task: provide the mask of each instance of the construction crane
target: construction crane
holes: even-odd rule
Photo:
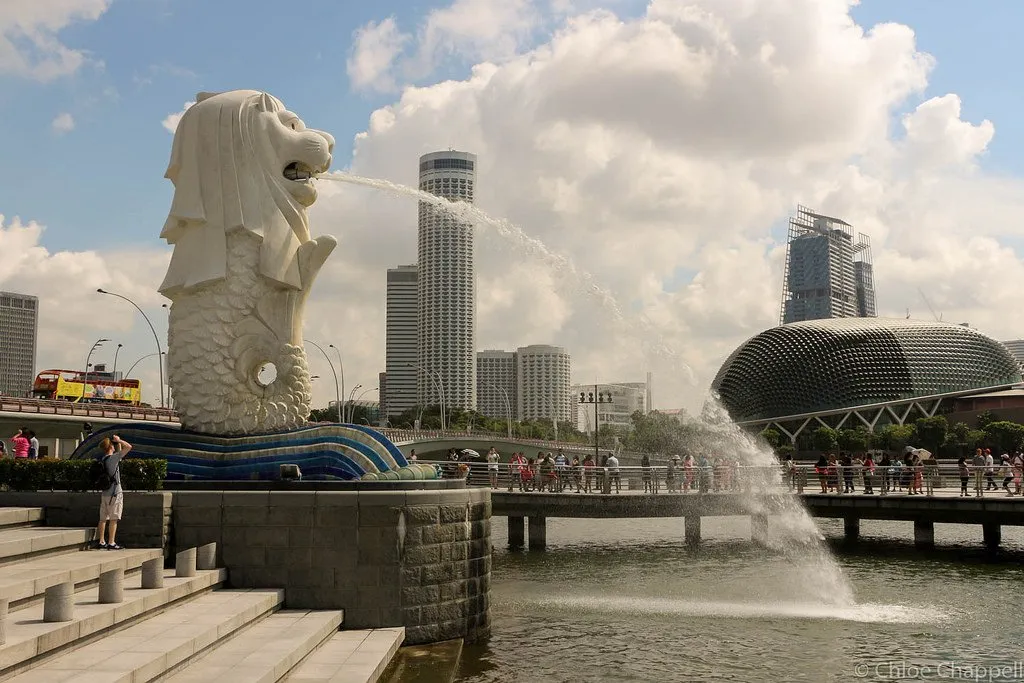
[[[930,301],[920,287],[918,287],[918,291],[922,299],[937,322],[942,322],[942,314],[937,314],[935,310]]]

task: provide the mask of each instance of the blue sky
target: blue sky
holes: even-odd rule
[[[352,137],[367,126],[368,114],[394,97],[351,92],[344,68],[355,30],[366,22],[394,15],[404,30],[413,31],[426,12],[442,3],[383,0],[373,3],[309,0],[299,5],[258,0],[115,0],[98,21],[73,23],[59,35],[67,46],[86,51],[103,66],[86,65],[77,75],[43,84],[0,75],[0,148],[11,163],[0,165],[0,213],[38,221],[48,227],[42,242],[50,249],[79,249],[151,241],[169,203],[170,184],[161,178],[172,138],[159,123],[200,91],[247,87],[270,90],[303,115],[309,125],[332,131],[339,141],[335,167],[348,163]],[[865,0],[852,13],[863,26],[890,21],[905,23],[916,30],[919,48],[937,57],[927,96],[956,92],[963,97],[965,120],[992,119],[998,132],[983,164],[994,171],[1019,174],[1024,166],[1019,150],[1024,139],[1024,92],[1006,74],[1018,73],[1022,62],[1018,30],[1024,19],[1024,3],[987,1],[982,12],[954,0]],[[51,131],[51,121],[64,111],[73,114],[75,129],[60,136]],[[642,2],[615,3],[616,12],[625,17],[642,12]],[[458,77],[469,71],[466,64],[448,63],[442,75]]]

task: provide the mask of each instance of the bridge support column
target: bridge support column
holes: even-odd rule
[[[996,523],[986,523],[982,525],[983,531],[983,537],[984,543],[989,550],[997,550],[1001,542],[1001,526]]]
[[[859,539],[860,531],[860,518],[856,517],[844,517],[844,528],[845,540],[849,542],[857,541]]]
[[[508,543],[510,548],[521,548],[525,545],[524,541],[525,537],[525,519],[521,516],[507,516],[508,530]]]
[[[684,527],[685,543],[691,547],[695,547],[699,546],[701,539],[701,519],[699,515],[687,515],[684,519]]]
[[[529,550],[542,550],[546,549],[546,518],[538,516],[529,516],[528,520],[529,540]]]
[[[756,543],[765,543],[767,540],[769,525],[768,515],[765,513],[760,513],[751,516],[751,531],[752,540]]]
[[[924,549],[933,548],[935,544],[934,537],[934,523],[927,521],[914,521],[914,543],[916,547]]]

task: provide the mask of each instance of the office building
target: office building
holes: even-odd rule
[[[1022,368],[1024,368],[1024,339],[1019,339],[1017,340],[1013,340],[1001,342],[1011,354]]]
[[[574,416],[570,393],[571,358],[564,347],[544,345],[533,345],[516,349],[517,419],[521,420],[540,419],[555,419],[559,421],[571,421]]]
[[[418,354],[417,393],[420,404],[432,405],[440,402],[439,391],[443,391],[445,402],[449,408],[476,409],[476,359],[475,336],[476,302],[473,224],[455,219],[442,209],[420,201],[418,217]],[[422,155],[419,167],[419,189],[453,201],[473,202],[476,176],[476,155],[464,152],[446,151]]]
[[[571,394],[574,405],[574,417],[577,429],[588,434],[593,433],[596,407],[597,424],[628,430],[633,428],[632,415],[638,411],[645,415],[651,410],[650,401],[650,373],[647,382],[626,382],[597,384],[596,389],[598,394],[610,397],[610,401],[591,403],[589,398],[595,394],[595,384],[580,384],[571,386]],[[582,393],[585,402],[579,401]]]
[[[800,205],[795,216],[790,218],[784,281],[784,288],[780,319],[783,324],[807,320],[852,317],[875,317],[876,307],[870,240],[863,234],[855,235],[852,226],[840,219],[818,214]]]
[[[517,353],[499,350],[485,350],[477,353],[477,412],[494,419],[504,419],[510,415],[515,420],[518,408],[517,375]]]
[[[388,417],[399,415],[417,404],[417,371],[415,367],[418,362],[417,331],[418,323],[418,271],[416,265],[405,265],[387,270],[386,311],[385,370],[381,387],[382,413]]]
[[[0,292],[0,395],[23,397],[30,396],[35,375],[37,339],[38,331],[38,298],[30,295],[6,292]]]

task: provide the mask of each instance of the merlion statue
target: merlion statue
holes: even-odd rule
[[[240,90],[221,93],[200,93],[178,124],[167,174],[175,189],[171,209],[161,234],[175,249],[160,291],[171,300],[169,334],[169,381],[183,428],[203,433],[231,435],[276,431],[303,425],[309,413],[311,398],[310,378],[302,342],[303,309],[316,275],[337,243],[331,236],[310,237],[307,213],[317,194],[311,179],[329,168],[335,140],[327,133],[309,129],[275,97],[258,91]]]

